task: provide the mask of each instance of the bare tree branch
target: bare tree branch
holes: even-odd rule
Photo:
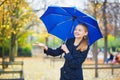
[[[1,6],[8,0],[4,0],[0,5]]]

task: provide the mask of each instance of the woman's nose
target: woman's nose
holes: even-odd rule
[[[75,31],[76,34],[78,31]]]

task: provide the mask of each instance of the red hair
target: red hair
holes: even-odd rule
[[[88,47],[88,35],[87,35],[83,37],[79,45],[76,50],[80,50],[81,52],[85,51]],[[77,25],[82,25],[84,28],[85,32],[88,32],[88,29],[86,24],[82,23],[81,23]]]

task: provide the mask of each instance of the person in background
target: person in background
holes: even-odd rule
[[[114,58],[114,55],[111,53],[109,53],[109,59],[108,57],[105,61],[105,64],[112,63]]]

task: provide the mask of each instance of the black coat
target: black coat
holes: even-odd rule
[[[69,49],[69,53],[64,55],[65,61],[64,65],[61,69],[61,75],[60,80],[83,80],[83,79],[82,64],[85,60],[87,56],[89,50],[89,46],[88,49],[82,52],[81,53],[78,49],[77,51],[76,48],[78,46],[74,46],[74,44],[75,38],[71,38],[73,39],[68,39],[66,43],[67,48]],[[60,46],[59,48],[55,49],[48,48],[48,49],[46,52],[44,49],[44,51],[47,55],[56,56],[61,55],[63,53],[63,49],[62,51]]]

